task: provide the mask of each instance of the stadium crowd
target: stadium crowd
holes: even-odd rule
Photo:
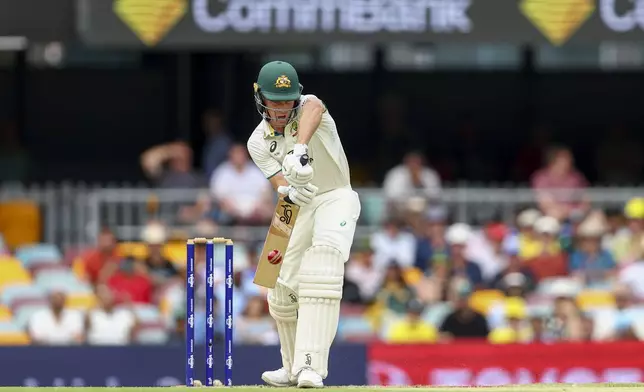
[[[340,340],[365,341],[376,339],[400,343],[442,343],[458,339],[487,339],[493,343],[644,339],[644,209],[644,198],[632,198],[621,211],[601,211],[584,199],[587,180],[575,169],[571,151],[558,146],[548,149],[544,166],[531,176],[537,203],[518,212],[512,225],[492,218],[484,222],[454,222],[441,193],[441,176],[425,163],[422,153],[409,152],[401,163],[387,172],[383,185],[386,219],[366,244],[357,242],[346,267],[342,315],[338,335]],[[173,238],[171,228],[174,223],[152,220],[144,227],[140,242],[119,242],[109,227],[102,230],[95,245],[88,249],[59,249],[51,244],[4,244],[0,230],[0,344],[28,344],[59,345],[86,344],[105,345],[182,343],[185,317],[185,238]],[[153,147],[142,155],[141,164],[148,177],[160,188],[200,188],[209,183],[209,190],[192,205],[183,205],[177,213],[177,222],[194,225],[203,236],[214,236],[217,226],[244,225],[265,226],[273,210],[273,196],[268,183],[247,156],[245,146],[233,144],[216,112],[203,118],[209,139],[203,157],[205,175],[192,169],[192,150],[182,142]],[[251,344],[276,344],[277,334],[266,307],[266,292],[251,282],[262,243],[235,241],[234,313],[236,342]],[[205,340],[204,249],[198,247],[196,335],[199,343]],[[222,257],[216,255],[217,334],[223,334]]]

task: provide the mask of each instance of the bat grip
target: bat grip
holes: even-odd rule
[[[302,166],[306,166],[309,162],[309,158],[308,154],[305,154],[300,157],[300,162]],[[284,198],[285,201],[290,204],[295,204],[294,202],[290,200],[290,199],[287,194]]]

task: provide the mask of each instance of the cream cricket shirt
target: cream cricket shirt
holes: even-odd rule
[[[350,186],[350,173],[347,159],[339,137],[335,122],[327,110],[323,115],[319,126],[308,145],[308,152],[314,172],[314,177],[311,182],[319,188],[318,195],[336,189]],[[289,124],[284,131],[284,135],[277,134],[270,126],[267,121],[262,120],[250,136],[247,145],[250,155],[255,163],[268,179],[280,172],[283,160],[288,153],[292,152],[297,140],[299,118],[301,114],[301,110],[298,118]],[[309,98],[314,95],[302,95],[302,105]]]

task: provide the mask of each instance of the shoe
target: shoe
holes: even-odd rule
[[[290,372],[283,368],[272,371],[267,371],[263,373],[261,377],[263,381],[267,384],[271,386],[278,387],[285,387],[294,386],[296,383],[290,379]]]
[[[323,388],[324,386],[322,377],[314,371],[310,369],[302,369],[297,378],[297,388]]]

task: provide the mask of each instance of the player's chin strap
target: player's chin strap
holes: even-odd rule
[[[323,245],[310,247],[305,253],[302,259],[299,278],[299,309],[294,358],[292,373],[295,377],[303,368],[310,368],[324,378],[328,375],[328,360],[330,347],[335,337],[338,325],[344,273],[344,257],[340,251],[330,246]]]

